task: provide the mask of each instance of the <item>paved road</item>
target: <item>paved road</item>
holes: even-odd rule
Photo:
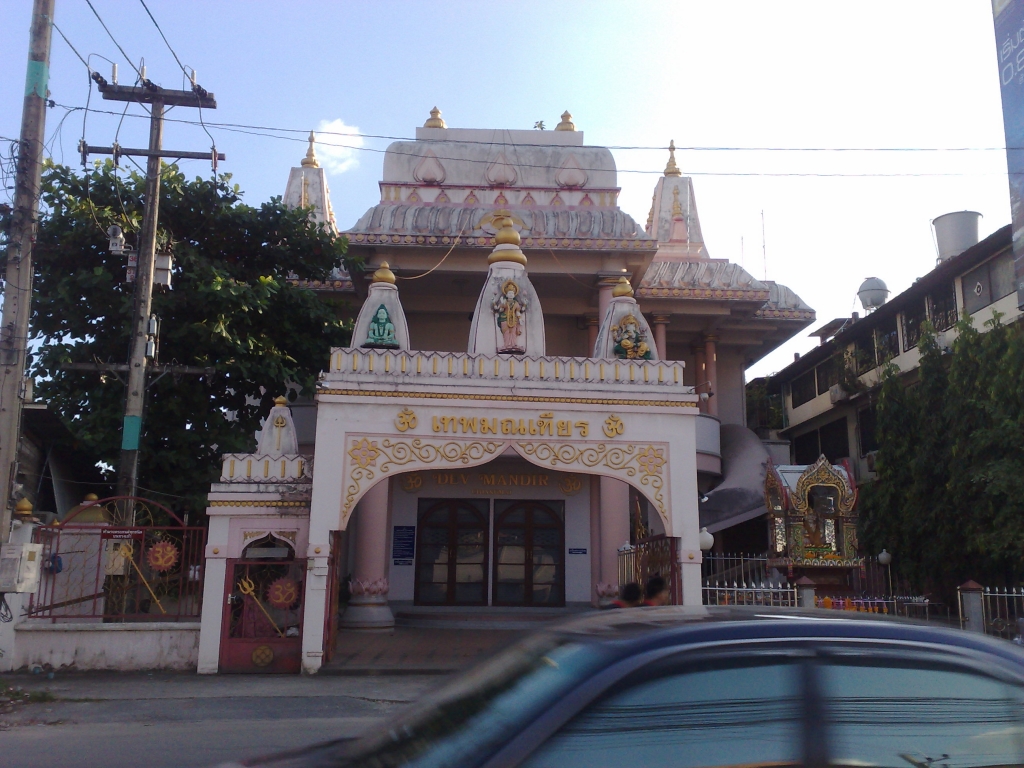
[[[53,681],[29,675],[0,675],[0,686],[19,686],[26,691],[47,691],[57,699],[16,705],[14,714],[0,715],[0,765],[24,768],[50,768],[58,766],[89,768],[124,768],[140,766],[175,768],[202,766],[281,750],[357,733],[388,716],[443,679],[439,676],[411,675],[356,677],[202,676],[170,673],[130,674],[59,674]]]

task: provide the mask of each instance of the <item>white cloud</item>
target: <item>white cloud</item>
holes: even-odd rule
[[[357,149],[364,146],[363,137],[358,135],[360,131],[358,127],[347,125],[341,118],[332,120],[321,120],[316,130],[316,153],[321,165],[334,174],[341,174],[356,167],[359,161]]]

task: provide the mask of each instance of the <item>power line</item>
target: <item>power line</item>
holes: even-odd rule
[[[183,73],[188,77],[188,73],[165,35],[163,31],[146,4],[144,0],[140,0],[140,2],[162,38]]]
[[[676,146],[676,151],[705,152],[839,152],[843,153],[866,152],[980,152],[1016,150],[1024,150],[1024,147],[815,147],[751,147],[729,146],[693,146]],[[211,128],[255,130],[297,134],[303,137],[308,135],[310,129],[298,129],[245,124],[211,122],[205,124]],[[316,130],[318,136],[324,135],[396,141],[419,141],[413,137],[323,130]],[[667,151],[666,146],[620,145],[602,145],[605,149],[623,151]],[[509,141],[460,140],[454,143],[493,146],[508,146]],[[527,144],[514,145],[518,147],[551,147],[549,144]],[[167,121],[198,125],[195,121],[166,119]],[[296,141],[306,142],[306,137]],[[332,146],[349,146],[345,145],[327,145]],[[107,112],[117,115],[121,113]],[[350,147],[356,149],[363,149],[359,147]]]
[[[67,37],[51,19],[51,26],[55,29],[72,51],[91,73],[91,68],[87,62],[75,48],[74,46]]]
[[[90,0],[85,1],[94,14],[99,22],[115,45],[129,64],[136,72],[140,79],[144,79],[141,72],[134,64],[122,47],[114,37],[105,23],[98,13]]]

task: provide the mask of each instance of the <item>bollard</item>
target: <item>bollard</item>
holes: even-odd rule
[[[802,608],[815,608],[815,582],[806,576],[803,576],[795,582],[798,594],[798,606]]]
[[[959,595],[961,628],[971,631],[982,633],[986,632],[983,599],[983,587],[972,580],[962,585],[958,588]]]

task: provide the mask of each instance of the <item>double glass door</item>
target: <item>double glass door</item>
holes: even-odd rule
[[[416,571],[415,603],[425,605],[486,605],[488,596],[487,583],[487,561],[489,518],[489,504],[487,500],[451,500],[419,499]]]
[[[494,500],[492,533],[490,501],[485,499],[419,499],[416,566],[415,603],[422,605],[562,606],[565,602],[564,533],[564,502]]]
[[[562,606],[565,602],[564,575],[564,502],[512,501],[496,501],[494,512],[494,579],[493,604],[505,606]]]

